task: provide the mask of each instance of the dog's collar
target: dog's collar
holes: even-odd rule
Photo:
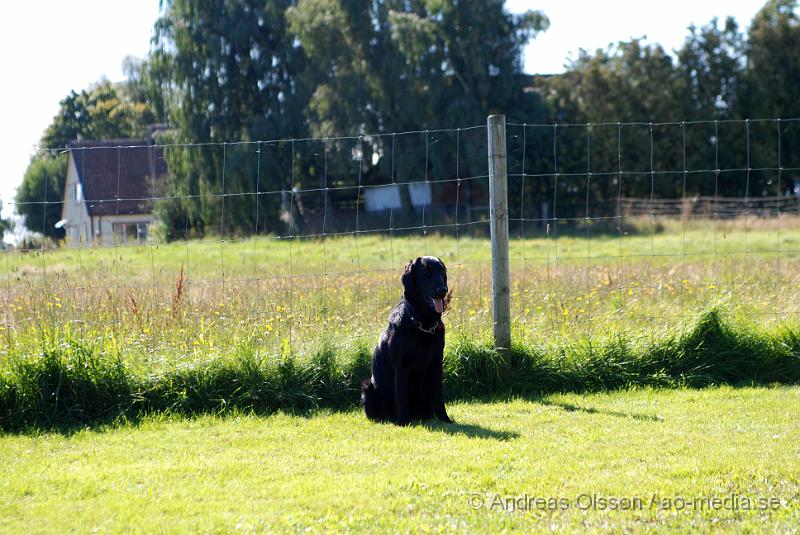
[[[443,328],[443,324],[439,319],[433,326],[429,328],[425,328],[420,321],[414,319],[415,324],[417,329],[428,334],[434,334],[438,330]]]
[[[408,308],[405,310],[413,326],[417,329],[427,334],[434,334],[440,330],[444,331],[444,326],[443,322],[439,318],[432,326],[428,328],[425,327],[422,322],[417,319],[412,312],[414,306],[407,302]]]

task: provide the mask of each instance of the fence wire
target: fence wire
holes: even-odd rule
[[[209,143],[136,143],[128,141],[77,144],[51,154],[68,162],[68,174],[79,176],[82,187],[54,200],[46,188],[40,200],[12,203],[16,211],[42,210],[43,233],[57,211],[68,235],[60,248],[36,240],[3,251],[5,269],[3,330],[8,347],[23,333],[69,329],[89,340],[112,336],[148,352],[155,361],[252,344],[271,352],[311,351],[328,342],[373,343],[402,292],[399,279],[406,261],[426,253],[441,257],[448,267],[454,297],[446,316],[449,325],[467,336],[487,336],[491,329],[491,261],[486,125],[463,128],[338,137]],[[591,338],[629,332],[651,336],[691,322],[699,313],[718,302],[738,316],[760,322],[783,322],[797,314],[800,241],[800,156],[795,149],[799,119],[651,123],[537,124],[509,122],[507,135],[512,313],[515,337],[536,342],[578,337]],[[135,158],[147,158],[147,171],[137,178]],[[131,185],[143,179],[144,189]]]
[[[637,325],[642,333],[662,335],[666,329],[686,324],[717,303],[740,318],[777,323],[791,320],[797,309],[797,254],[798,192],[797,153],[793,152],[790,166],[781,153],[797,143],[785,143],[787,133],[796,140],[797,119],[770,120],[706,121],[659,123],[547,124],[509,123],[509,183],[519,180],[519,216],[511,219],[520,228],[522,284],[512,303],[518,323],[538,325],[538,332],[588,336],[623,332]],[[551,157],[531,160],[530,140],[552,147]],[[529,239],[533,227],[533,240],[541,254],[533,254]],[[663,158],[665,150],[673,150],[672,158]],[[610,244],[614,235],[618,244],[614,252]],[[727,147],[721,143],[726,137],[732,143]],[[530,282],[545,279],[544,286]],[[770,162],[763,157],[769,153],[774,159]],[[754,146],[759,146],[756,162]]]

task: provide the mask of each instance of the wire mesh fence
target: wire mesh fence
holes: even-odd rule
[[[427,253],[444,259],[455,295],[446,317],[450,328],[471,337],[491,332],[492,269],[487,126],[461,128],[346,137],[189,144],[152,141],[77,142],[52,156],[66,160],[63,194],[55,199],[45,190],[41,201],[14,205],[17,210],[41,209],[45,225],[57,218],[64,233],[61,247],[22,246],[4,251],[3,339],[9,343],[24,333],[69,329],[86,338],[111,337],[151,355],[154,361],[214,354],[242,344],[257,344],[269,351],[306,351],[330,341],[372,344],[401,293],[400,274],[407,260]],[[740,316],[760,322],[781,322],[797,313],[800,157],[796,151],[800,119],[659,123],[551,124],[506,123],[512,311],[515,338],[536,341],[635,332],[647,335],[678,327],[718,301]]]
[[[591,125],[511,125],[526,151],[525,140],[532,131],[550,138],[553,150],[550,162],[544,160],[536,167],[521,167],[529,162],[523,156],[517,176],[523,181],[534,179],[540,189],[539,198],[552,199],[550,205],[524,206],[530,195],[520,195],[520,225],[544,226],[546,248],[539,248],[533,256],[525,249],[522,262],[535,268],[528,280],[542,277],[535,267],[537,262],[548,264],[546,290],[534,296],[523,312],[545,299],[552,304],[549,317],[551,328],[561,330],[578,321],[591,334],[596,328],[618,330],[638,324],[649,333],[683,322],[718,301],[746,317],[781,321],[796,310],[796,300],[790,288],[796,287],[796,248],[792,244],[796,236],[797,203],[790,199],[796,196],[797,161],[794,152],[788,160],[786,139],[796,137],[796,120],[752,121],[747,120],[668,123],[626,123]],[[658,208],[677,197],[684,206],[700,195],[712,198],[710,213],[698,213],[686,209],[678,216],[660,213]],[[632,196],[643,210],[636,216],[626,211]],[[582,144],[584,154],[576,157],[575,153]],[[573,148],[572,156],[564,148]]]

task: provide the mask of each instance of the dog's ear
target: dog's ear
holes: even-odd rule
[[[413,268],[416,261],[411,259],[405,267],[402,275],[401,280],[404,290],[409,291],[411,290],[414,284],[414,279],[412,275]]]

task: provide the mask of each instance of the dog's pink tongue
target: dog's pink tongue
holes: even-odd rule
[[[435,299],[437,298],[433,299],[434,305],[436,312],[441,314],[443,311],[443,300],[441,299]]]

